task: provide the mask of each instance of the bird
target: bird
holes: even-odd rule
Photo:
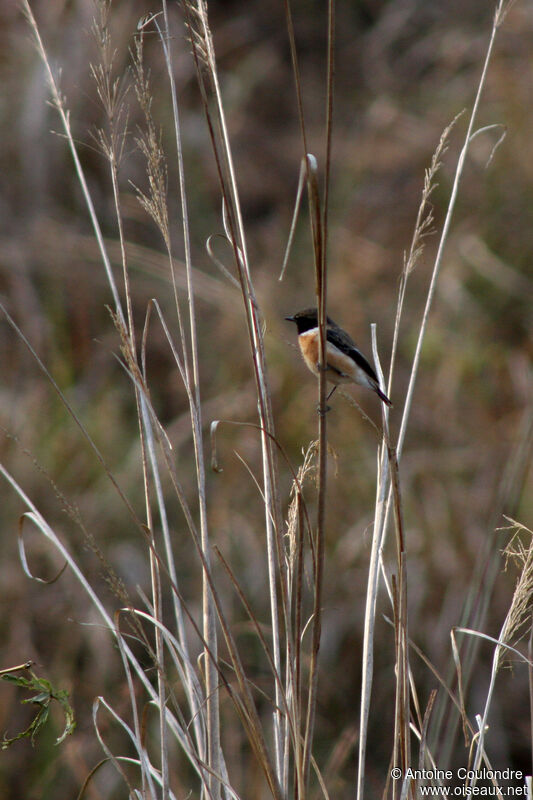
[[[325,400],[329,400],[339,384],[348,383],[354,383],[368,388],[375,392],[384,404],[390,407],[392,403],[385,393],[380,389],[377,376],[374,370],[367,360],[358,349],[348,333],[327,316],[326,321],[326,366],[325,371],[327,381],[335,385]],[[318,315],[316,308],[307,308],[284,318],[296,324],[300,349],[307,367],[316,375],[320,375],[320,353]]]

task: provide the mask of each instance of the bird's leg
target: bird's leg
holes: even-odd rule
[[[335,384],[330,392],[327,396],[326,398],[326,402],[329,401],[332,396],[337,388],[337,385]]]
[[[327,403],[333,394],[335,390],[337,387],[335,384],[333,388],[326,397],[326,403],[324,407],[322,408],[318,403],[317,410],[318,414],[321,415],[325,415],[330,409],[331,411],[331,406],[327,405]]]

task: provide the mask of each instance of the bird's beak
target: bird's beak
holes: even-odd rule
[[[294,322],[295,320],[294,321],[294,316],[289,316],[285,317],[285,320],[288,321]]]

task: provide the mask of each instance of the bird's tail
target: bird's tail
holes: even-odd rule
[[[377,383],[373,386],[375,392],[376,392],[379,397],[387,406],[392,407],[393,405],[391,401],[387,396],[379,387]]]

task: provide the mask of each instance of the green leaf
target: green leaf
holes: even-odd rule
[[[74,712],[68,701],[68,692],[63,689],[55,689],[47,679],[37,677],[34,673],[30,673],[31,679],[11,674],[2,675],[2,679],[11,683],[25,690],[38,692],[32,696],[21,700],[21,704],[31,704],[38,707],[35,716],[27,728],[11,738],[5,736],[1,743],[1,748],[6,749],[21,738],[30,738],[33,744],[36,736],[47,722],[49,717],[51,700],[55,700],[61,706],[65,719],[65,726],[61,735],[56,740],[55,744],[59,745],[66,737],[74,731],[75,724]]]

